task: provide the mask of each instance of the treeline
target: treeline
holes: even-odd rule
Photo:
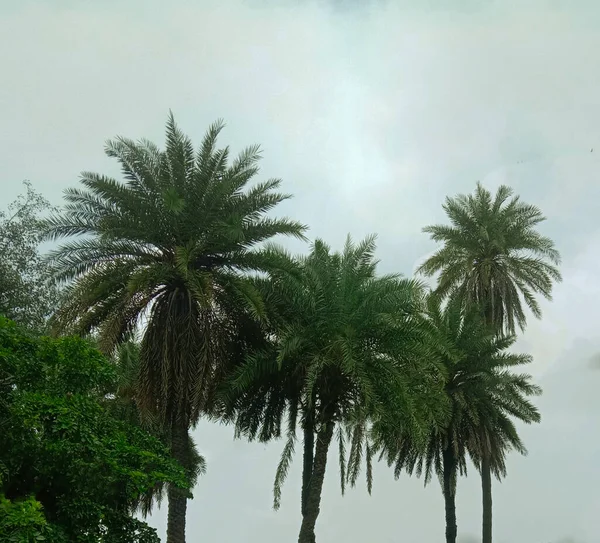
[[[0,539],[9,541],[156,542],[157,534],[133,514],[137,511],[147,514],[164,494],[168,499],[168,543],[185,543],[186,507],[204,462],[188,432],[202,416],[232,424],[236,435],[264,442],[284,438],[282,456],[275,473],[274,506],[280,506],[282,486],[295,451],[302,450],[302,480],[299,543],[314,543],[329,450],[337,447],[342,493],[363,473],[371,490],[374,458],[387,461],[397,478],[402,472],[439,480],[445,501],[446,542],[457,541],[456,499],[458,480],[470,459],[482,478],[482,542],[492,542],[492,477],[504,477],[508,452],[527,452],[514,423],[540,421],[540,415],[530,398],[542,392],[522,369],[531,359],[510,349],[527,320],[527,311],[540,318],[539,296],[550,298],[560,259],[552,241],[537,232],[544,215],[502,185],[494,195],[478,184],[472,194],[446,198],[444,206],[450,224],[424,228],[439,248],[420,268],[417,276],[437,278],[432,290],[420,279],[378,274],[374,236],[334,251],[324,240],[313,240],[306,255],[292,255],[271,241],[280,234],[306,240],[306,225],[271,213],[287,196],[276,179],[255,183],[261,149],[252,145],[230,162],[229,149],[216,146],[222,123],[212,125],[197,149],[169,117],[164,150],[150,142],[117,138],[106,145],[106,153],[121,164],[122,181],[86,171],[77,187],[65,191],[63,208],[54,210],[30,188],[0,220],[0,241],[4,253],[0,270],[0,312],[17,323],[0,320],[0,424],[9,441],[1,453]],[[39,241],[64,239],[42,259],[39,254]]]

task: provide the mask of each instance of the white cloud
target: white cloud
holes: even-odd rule
[[[599,305],[597,204],[600,109],[597,92],[600,73],[595,58],[600,45],[596,4],[556,2],[455,2],[455,9],[436,10],[416,2],[368,2],[365,8],[340,7],[340,2],[143,2],[25,2],[0,5],[0,43],[3,52],[0,115],[1,204],[14,199],[26,177],[57,204],[62,189],[75,183],[81,169],[118,173],[101,152],[104,140],[117,134],[162,140],[162,126],[171,107],[185,130],[197,141],[211,121],[222,116],[229,122],[222,140],[235,148],[258,141],[264,145],[264,176],[283,176],[286,188],[297,196],[282,209],[312,225],[311,233],[340,246],[347,232],[357,236],[378,231],[382,270],[411,272],[414,262],[434,248],[420,228],[443,219],[443,196],[471,190],[478,178],[491,187],[508,182],[527,200],[540,205],[549,218],[544,230],[555,238],[565,257],[564,278],[541,323],[532,322],[520,346],[536,356],[534,372],[550,382],[542,399],[544,423],[526,432],[530,458],[513,458],[509,478],[495,493],[497,542],[556,541],[568,535],[590,542],[595,539],[598,442],[594,430],[600,405],[589,395],[589,411],[576,401],[579,389],[600,373],[579,373],[578,367],[597,351],[596,309]],[[230,429],[202,424],[197,433],[198,444],[209,456],[209,472],[199,483],[189,516],[190,537],[222,542],[291,540],[298,530],[298,470],[291,472],[280,513],[270,512],[272,478],[280,448],[232,443]],[[437,542],[443,533],[443,508],[436,484],[423,492],[420,480],[393,481],[389,470],[379,466],[374,497],[368,498],[361,488],[340,499],[332,461],[319,522],[321,541]],[[480,533],[479,482],[472,476],[459,487],[459,525],[463,535]],[[152,521],[164,527],[164,509]],[[556,435],[570,429],[568,439]]]

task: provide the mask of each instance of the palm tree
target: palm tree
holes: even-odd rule
[[[478,307],[486,324],[499,334],[513,334],[517,326],[523,331],[527,322],[523,301],[536,318],[542,317],[536,294],[551,300],[552,283],[562,280],[557,266],[560,262],[560,256],[551,239],[540,234],[535,228],[546,219],[537,207],[523,202],[506,186],[500,186],[494,197],[478,182],[474,195],[459,195],[454,198],[447,198],[443,207],[451,222],[451,226],[443,225],[428,226],[424,230],[435,241],[444,245],[420,266],[419,272],[429,277],[439,272],[438,285],[435,292],[442,297],[454,295],[461,299],[465,308]],[[482,543],[492,543],[492,528],[491,453],[486,446],[482,451],[481,466],[483,501]],[[489,437],[481,436],[481,442],[489,441]]]
[[[435,471],[440,481],[445,501],[446,543],[455,543],[457,535],[456,510],[455,503],[457,476],[466,474],[467,453],[477,462],[480,456],[482,430],[490,435],[494,441],[494,451],[501,456],[494,463],[499,474],[504,473],[504,452],[511,448],[525,454],[525,450],[511,418],[528,423],[540,421],[540,414],[526,397],[542,393],[538,386],[531,384],[529,375],[513,373],[512,368],[531,362],[531,356],[506,352],[515,340],[514,336],[499,337],[489,333],[482,323],[477,311],[463,313],[460,298],[452,299],[443,309],[439,297],[430,296],[428,302],[428,315],[439,351],[438,356],[444,370],[445,378],[444,390],[450,407],[446,424],[442,427],[432,427],[425,441],[415,443],[411,434],[389,429],[379,423],[373,427],[374,445],[394,468],[397,478],[403,469],[410,474],[424,475],[426,485]]]
[[[132,424],[139,425],[168,445],[168,436],[155,418],[140,413],[136,402],[140,365],[140,344],[133,339],[129,339],[119,345],[114,354],[114,362],[117,374],[117,387],[109,402],[109,408],[115,416]],[[188,433],[188,457],[183,463],[186,469],[186,474],[191,488],[195,487],[199,476],[206,472],[206,463],[204,457],[199,453],[192,437]],[[167,491],[164,483],[160,482],[151,490],[140,496],[137,508],[144,518],[150,514],[156,503],[159,507]]]
[[[342,489],[346,480],[346,446],[345,423],[366,413],[372,416],[392,416],[412,428],[418,423],[428,424],[417,417],[419,404],[434,396],[435,384],[425,387],[426,393],[419,394],[413,384],[424,381],[430,372],[422,355],[423,344],[418,313],[422,306],[422,288],[419,283],[393,275],[376,277],[375,238],[369,238],[355,246],[349,238],[342,253],[332,252],[323,241],[315,241],[309,256],[295,258],[297,273],[278,274],[273,280],[256,279],[256,284],[271,310],[270,343],[249,357],[247,363],[236,371],[232,386],[237,416],[237,431],[251,439],[268,440],[281,435],[284,422],[287,440],[276,474],[274,489],[275,508],[279,507],[282,484],[286,476],[296,445],[296,429],[299,424],[303,434],[303,466],[301,507],[302,519],[298,543],[314,543],[329,448],[335,436],[338,441]]]
[[[247,187],[258,170],[259,146],[248,147],[228,166],[229,148],[217,149],[216,142],[223,125],[220,121],[211,126],[197,152],[170,115],[167,123],[165,151],[146,140],[135,142],[121,137],[107,143],[105,152],[121,164],[124,182],[86,171],[81,177],[82,188],[70,188],[65,193],[66,204],[62,212],[51,217],[47,225],[49,238],[75,237],[49,254],[54,280],[67,284],[64,302],[52,319],[55,331],[85,334],[95,330],[105,351],[110,352],[135,330],[142,330],[139,383],[136,399],[141,412],[154,414],[168,433],[173,455],[183,464],[189,456],[189,430],[209,404],[213,389],[253,337],[255,319],[264,317],[264,305],[248,277],[247,271],[269,272],[280,264],[278,254],[261,244],[280,233],[303,239],[304,225],[294,221],[266,215],[289,196],[276,191],[281,181],[273,179]],[[168,491],[169,502],[168,543],[185,542],[185,520],[188,492],[172,487]]]

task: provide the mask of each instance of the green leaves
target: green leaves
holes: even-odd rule
[[[521,202],[518,196],[512,196],[512,189],[506,186],[499,187],[494,198],[479,182],[474,194],[447,198],[444,207],[452,226],[440,225],[429,226],[424,229],[434,241],[443,243],[442,247],[419,267],[419,272],[429,276],[439,273],[436,292],[444,298],[452,291],[462,299],[464,307],[478,306],[484,311],[487,320],[501,331],[511,335],[518,326],[522,331],[527,323],[523,302],[538,319],[542,314],[535,296],[539,294],[550,300],[553,282],[562,280],[557,266],[560,262],[560,256],[551,239],[539,234],[534,228],[546,219],[537,207]]]
[[[192,423],[207,406],[211,392],[236,358],[242,341],[250,340],[240,329],[248,326],[249,319],[264,318],[264,304],[247,273],[276,271],[289,264],[284,253],[263,244],[279,234],[303,237],[305,226],[293,220],[266,215],[290,195],[277,192],[281,182],[275,179],[249,186],[258,171],[259,146],[248,147],[229,165],[227,148],[217,149],[217,138],[224,124],[219,121],[210,127],[196,152],[189,138],[183,134],[170,113],[167,123],[165,150],[145,140],[135,142],[121,137],[107,143],[106,153],[120,162],[124,181],[89,172],[82,173],[81,187],[65,192],[65,207],[46,222],[46,234],[51,239],[76,236],[48,255],[55,282],[68,284],[63,301],[53,319],[54,332],[97,333],[103,350],[110,353],[116,345],[140,328],[143,317],[150,320],[141,349],[140,405],[164,418],[163,423],[177,419]]]
[[[275,502],[279,504],[281,483],[286,473],[295,444],[296,412],[300,412],[302,420],[315,419],[314,436],[324,425],[337,424],[342,490],[347,482],[354,484],[365,459],[367,466],[368,488],[373,483],[371,466],[373,451],[367,441],[369,425],[381,419],[389,417],[411,429],[430,424],[429,416],[437,410],[441,387],[426,376],[436,374],[437,368],[429,366],[426,324],[421,314],[423,307],[423,288],[420,283],[393,275],[376,276],[375,239],[371,237],[357,244],[348,239],[342,252],[332,252],[326,243],[317,239],[308,255],[292,259],[293,265],[274,275],[271,280],[256,279],[255,284],[265,300],[268,320],[264,325],[270,346],[248,356],[244,365],[237,369],[232,380],[229,401],[235,405],[237,430],[250,438],[268,439],[281,435],[281,424],[288,413],[287,442],[276,478]],[[415,386],[416,382],[433,386]]]
[[[49,268],[40,255],[39,248],[44,228],[43,215],[51,209],[49,203],[25,181],[25,194],[20,196],[4,211],[0,210],[0,281],[0,315],[5,315],[32,330],[44,331],[48,317],[58,300],[58,289],[47,284]]]
[[[496,336],[486,328],[477,310],[463,313],[461,300],[454,297],[443,307],[438,296],[432,295],[428,301],[428,317],[431,324],[432,341],[440,347],[436,354],[444,369],[444,389],[449,408],[445,421],[439,427],[430,427],[425,441],[417,441],[402,429],[381,424],[375,427],[374,437],[376,445],[390,465],[395,465],[396,477],[403,469],[410,473],[425,474],[425,484],[432,473],[437,473],[441,480],[443,473],[442,455],[451,450],[457,471],[466,474],[466,458],[468,454],[478,466],[483,451],[491,448],[493,452],[492,468],[498,476],[505,472],[504,457],[509,449],[526,452],[510,419],[515,418],[527,423],[539,421],[539,412],[526,397],[541,394],[541,389],[532,383],[530,375],[513,373],[514,367],[532,362],[530,356],[508,352],[515,340],[514,336]]]
[[[3,384],[0,420],[3,438],[0,460],[5,474],[0,482],[0,539],[10,541],[13,536],[19,541],[47,541],[118,542],[132,541],[150,543],[158,541],[155,533],[129,515],[142,495],[159,484],[170,483],[185,487],[188,483],[183,471],[169,456],[167,449],[156,439],[141,430],[139,426],[114,418],[112,406],[116,401],[116,368],[87,342],[73,338],[36,338],[25,334],[12,323],[0,316],[0,374]]]
[[[0,539],[8,543],[34,543],[46,541],[53,543],[67,543],[67,538],[60,530],[53,526],[46,520],[41,503],[32,495],[20,500],[9,500],[0,494]]]
[[[441,434],[432,433],[427,452],[402,445],[396,452],[396,471],[407,465],[410,472],[418,462],[419,469],[424,463],[428,474],[434,465],[438,475],[447,465],[465,473],[464,457],[467,451],[481,469],[484,495],[484,541],[491,541],[491,470],[499,477],[505,474],[504,458],[509,449],[525,452],[510,416],[526,422],[536,422],[540,418],[535,408],[525,397],[541,392],[529,382],[529,376],[516,376],[501,367],[502,361],[507,367],[528,361],[527,357],[501,356],[501,351],[511,345],[516,328],[525,329],[527,307],[537,319],[541,317],[541,309],[536,297],[540,294],[550,300],[553,283],[562,280],[558,267],[560,256],[551,239],[541,235],[535,228],[546,219],[537,207],[524,203],[506,186],[499,187],[494,198],[479,182],[473,194],[446,198],[444,209],[452,225],[432,225],[424,229],[434,241],[444,243],[417,271],[428,276],[439,274],[435,295],[449,301],[445,316],[439,311],[431,315],[436,328],[452,332],[453,339],[465,342],[462,327],[475,321],[483,331],[475,329],[470,344],[454,350],[468,360],[473,353],[480,357],[462,372],[472,378],[461,386],[449,381],[447,391],[454,407],[450,421]],[[445,482],[453,487],[456,473],[445,473]],[[480,368],[485,359],[491,367]],[[444,461],[440,460],[440,447],[443,451]]]

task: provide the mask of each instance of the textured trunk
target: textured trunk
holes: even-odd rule
[[[446,538],[446,543],[456,543],[457,531],[456,514],[455,493],[456,491],[453,479],[455,475],[456,467],[456,463],[452,449],[448,448],[443,452],[443,490],[445,505],[445,514],[446,528],[445,532]]]
[[[186,512],[187,510],[187,498],[185,494],[182,494],[181,490],[175,487],[169,487],[168,494],[168,515],[167,538],[167,543],[185,543]]]
[[[317,439],[312,472],[305,503],[301,527],[298,540],[298,543],[315,543],[316,539],[315,532],[315,526],[320,510],[320,502],[326,468],[328,450],[332,439],[334,427],[334,422],[330,420],[323,425],[317,435]]]
[[[301,502],[301,511],[303,518],[306,513],[306,502],[308,494],[308,490],[310,485],[313,468],[314,458],[314,423],[312,413],[309,413],[306,418],[303,431],[304,435],[303,452],[303,466],[302,479]]]
[[[482,493],[483,514],[482,517],[482,543],[492,543],[492,485],[491,468],[489,454],[483,454],[481,465]]]
[[[482,491],[482,543],[492,543],[492,486],[490,448],[490,444],[484,433],[483,438],[484,447],[482,452],[481,469]],[[488,326],[497,326],[498,323],[494,323],[494,316],[493,305],[489,301],[488,307],[485,313],[485,321]],[[496,327],[495,333],[500,333],[500,329]]]
[[[186,539],[185,535],[188,492],[187,490],[170,485],[168,489],[168,512],[167,543],[185,543]],[[178,424],[172,430],[171,444],[172,456],[187,470],[187,463],[188,433],[187,424]]]

